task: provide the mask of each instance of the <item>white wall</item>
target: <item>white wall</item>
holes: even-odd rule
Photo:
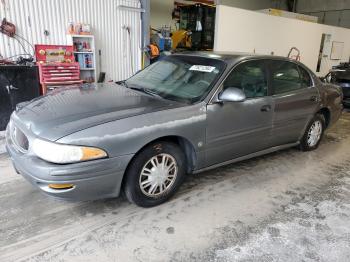
[[[96,48],[102,50],[102,66],[101,70],[107,73],[107,80],[118,80],[125,79],[141,67],[141,56],[140,41],[141,37],[140,18],[140,13],[118,9],[118,5],[123,5],[139,7],[139,0],[4,0],[5,4],[7,19],[16,25],[18,34],[26,38],[33,44],[67,44],[66,29],[69,22],[76,22],[91,23],[96,40]],[[23,51],[19,44],[12,39],[0,33],[0,53],[3,57],[7,57],[22,53]],[[130,26],[131,43],[127,32],[122,26]],[[0,2],[0,18],[4,16],[3,6]],[[44,36],[44,30],[49,30],[50,36]],[[24,44],[27,50],[30,49],[28,45]]]
[[[348,61],[350,56],[350,29],[328,26],[299,20],[273,16],[257,12],[220,5],[217,6],[215,40],[214,50],[219,51],[254,52],[261,54],[269,54],[273,51],[275,55],[286,56],[292,46],[296,46],[301,52],[301,61],[315,72],[317,64],[322,33],[332,34],[332,41],[339,41],[345,43],[343,54],[342,61]],[[340,60],[331,60],[327,58],[322,61],[321,72],[317,75],[325,75],[333,65],[339,64]]]

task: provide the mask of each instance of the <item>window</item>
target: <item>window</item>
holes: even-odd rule
[[[146,89],[166,99],[182,102],[193,103],[200,101],[207,95],[227,65],[222,60],[193,56],[187,56],[175,55],[173,56],[169,56],[147,67],[126,81],[127,86]]]
[[[241,89],[245,94],[247,98],[263,97],[267,95],[267,80],[266,76],[265,71],[264,61],[260,60],[255,61],[251,61],[245,62],[237,66],[230,74],[227,78],[224,83],[224,89],[229,87],[233,87]]]
[[[302,87],[304,88],[312,86],[312,81],[309,73],[303,68],[299,66],[299,70],[301,75]]]
[[[281,94],[300,89],[308,87],[312,85],[311,79],[309,73],[304,69],[300,67],[293,63],[286,61],[272,61],[272,87],[274,91],[274,94]]]
[[[284,61],[273,61],[272,72],[272,85],[274,92],[274,94],[278,94],[285,93],[291,91],[296,90],[301,88],[300,77],[297,65],[293,63],[288,62]]]

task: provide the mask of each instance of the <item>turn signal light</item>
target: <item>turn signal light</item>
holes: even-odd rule
[[[74,187],[74,185],[72,184],[49,184],[48,187],[52,189],[69,189]]]
[[[96,148],[86,147],[82,147],[82,153],[83,155],[81,159],[83,161],[95,159],[103,158],[107,156],[106,152],[100,149]]]

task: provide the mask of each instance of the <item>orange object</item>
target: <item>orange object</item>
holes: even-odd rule
[[[172,39],[172,49],[175,49],[179,47],[180,44],[182,46],[180,47],[191,48],[192,46],[192,36],[191,38],[192,33],[190,31],[182,30],[178,30],[174,32],[173,32],[171,37]]]
[[[74,185],[72,184],[49,184],[48,187],[52,189],[70,189],[74,187]]]
[[[103,151],[103,150],[96,148],[83,147],[82,149],[83,153],[83,157],[82,160],[88,160],[102,158],[107,156],[106,152]]]
[[[149,46],[150,48],[150,52],[151,58],[154,58],[159,56],[160,55],[160,51],[158,46],[154,44],[150,44]]]

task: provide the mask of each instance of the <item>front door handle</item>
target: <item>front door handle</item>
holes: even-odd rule
[[[271,106],[269,105],[265,105],[261,107],[261,112],[269,112],[271,110]]]
[[[309,100],[313,102],[318,102],[319,100],[317,96],[311,96]]]

